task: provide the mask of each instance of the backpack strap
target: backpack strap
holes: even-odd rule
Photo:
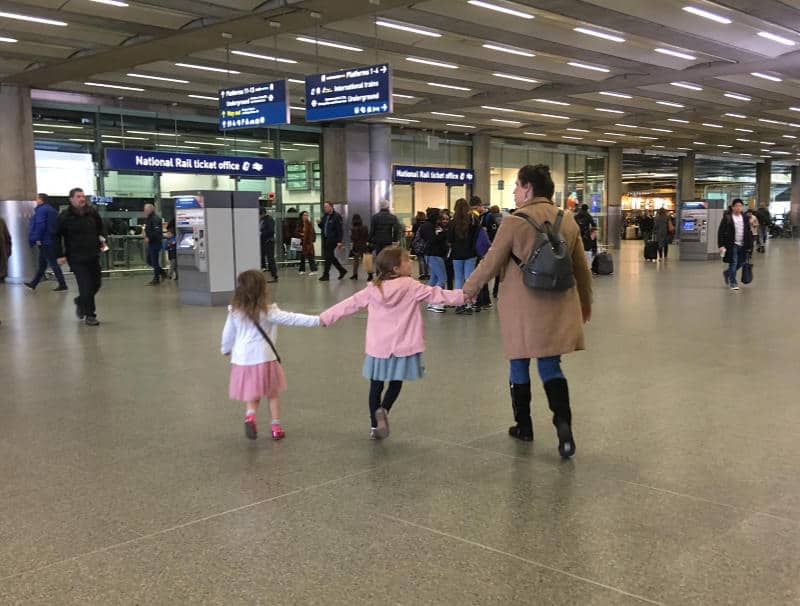
[[[512,216],[524,218],[537,232],[543,234],[548,235],[548,230],[543,226],[539,224],[536,220],[524,213],[520,213],[512,215]],[[512,251],[511,253],[511,257],[518,266],[523,266],[523,261],[516,256]],[[559,210],[559,217],[557,220],[557,225],[560,225],[560,220],[563,215],[563,211]],[[535,247],[535,241],[534,244]]]

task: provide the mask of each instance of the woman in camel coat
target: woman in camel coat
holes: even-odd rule
[[[465,284],[463,290],[468,297],[475,298],[484,284],[497,275],[501,275],[498,308],[505,354],[510,363],[511,398],[516,424],[508,430],[512,437],[525,441],[533,440],[533,427],[530,412],[531,393],[529,369],[530,358],[536,358],[539,372],[548,398],[559,440],[559,451],[562,457],[571,457],[576,451],[571,429],[571,412],[567,381],[560,368],[561,355],[584,349],[583,323],[590,321],[592,300],[591,274],[586,262],[579,228],[571,213],[564,213],[559,233],[566,244],[572,260],[576,286],[563,292],[530,289],[524,284],[522,274],[514,257],[524,262],[532,251],[538,232],[520,214],[528,215],[541,225],[546,222],[555,223],[559,211],[552,202],[554,186],[548,167],[527,165],[520,169],[514,194],[517,210],[503,221],[489,252]]]

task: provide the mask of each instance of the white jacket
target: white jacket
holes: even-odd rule
[[[222,334],[221,350],[223,354],[231,353],[231,363],[238,365],[255,365],[276,360],[276,356],[267,342],[250,319],[243,312],[235,311],[229,306],[227,319]],[[268,313],[261,315],[261,326],[277,348],[277,325],[311,327],[316,327],[320,325],[319,317],[282,311],[274,304],[269,307]]]

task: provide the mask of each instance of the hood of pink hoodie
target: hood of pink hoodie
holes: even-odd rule
[[[374,283],[370,283],[368,287],[370,290],[371,298],[389,307],[395,307],[403,303],[407,296],[408,291],[415,286],[415,281],[409,277],[402,277],[389,280],[384,282],[378,288]]]

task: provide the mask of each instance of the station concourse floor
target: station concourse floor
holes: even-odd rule
[[[363,604],[776,605],[800,603],[800,408],[798,404],[798,241],[779,241],[755,259],[755,283],[734,294],[723,287],[720,262],[647,264],[641,260],[641,242],[625,242],[615,256],[617,275],[595,279],[596,310],[587,331],[588,351],[566,356],[564,367],[572,391],[577,457],[561,462],[542,387],[534,380],[535,443],[520,444],[506,435],[512,416],[496,310],[470,317],[426,315],[428,378],[405,386],[391,416],[392,436],[384,442],[368,441],[367,382],[361,376],[365,315],[359,315],[329,329],[281,328],[278,344],[290,385],[283,401],[284,442],[271,442],[266,405],[260,414],[262,437],[252,443],[243,436],[241,405],[227,399],[228,363],[218,352],[226,309],[179,306],[174,284],[145,288],[146,276],[106,279],[98,300],[99,328],[83,327],[74,317],[71,293],[52,293],[49,281],[33,293],[13,284],[0,287],[0,604]],[[283,309],[315,314],[355,290],[351,280],[323,284],[285,269],[275,295]]]

